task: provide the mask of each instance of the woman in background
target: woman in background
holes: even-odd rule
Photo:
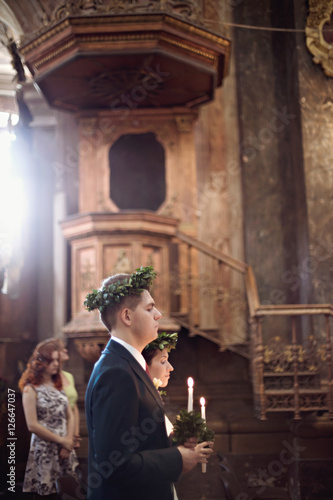
[[[62,389],[62,382],[60,372],[60,357],[59,346],[52,340],[47,340],[37,345],[19,382],[19,386],[23,393],[23,407],[28,430],[32,433],[29,453],[26,468],[23,487],[23,492],[34,492],[34,499],[46,498],[50,500],[57,499],[55,480],[62,475],[70,474],[76,477],[75,469],[78,464],[74,450],[74,420],[73,413],[69,405],[67,396]]]
[[[73,375],[69,372],[63,370],[62,367],[63,363],[69,361],[68,351],[64,343],[61,339],[55,339],[59,347],[60,357],[60,371],[63,388],[68,398],[70,406],[73,412],[74,418],[74,448],[79,448],[81,439],[80,434],[80,419],[79,412],[77,404],[78,396]]]

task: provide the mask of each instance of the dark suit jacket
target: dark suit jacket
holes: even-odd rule
[[[110,340],[93,370],[86,392],[86,410],[89,444],[89,480],[88,500],[173,500],[172,483],[177,481],[182,469],[182,459],[179,450],[175,447],[170,446],[166,432],[165,425],[163,404],[159,395],[150,378],[127,349],[115,341]]]

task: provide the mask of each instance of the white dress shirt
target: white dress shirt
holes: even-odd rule
[[[112,341],[116,341],[122,345],[129,351],[142,367],[145,372],[146,370],[146,362],[143,356],[137,349],[121,339],[112,335]]]

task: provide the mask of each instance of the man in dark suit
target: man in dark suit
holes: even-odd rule
[[[163,405],[160,397],[146,370],[146,364],[141,352],[145,346],[157,337],[161,313],[156,309],[154,301],[148,291],[155,274],[151,268],[141,268],[131,275],[116,275],[106,280],[100,290],[88,295],[85,303],[89,311],[96,308],[101,311],[101,319],[111,333],[112,337],[95,366],[88,384],[86,395],[86,410],[89,444],[88,500],[174,500],[173,482],[177,481],[181,473],[191,470],[201,459],[198,453],[182,446],[174,447],[170,446],[166,431]]]

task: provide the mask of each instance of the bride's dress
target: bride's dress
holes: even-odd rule
[[[169,435],[170,437],[171,432],[173,432],[173,425],[167,416],[165,414],[165,423],[168,437]],[[174,500],[178,500],[177,494],[176,491],[175,487],[173,484],[174,492]]]

